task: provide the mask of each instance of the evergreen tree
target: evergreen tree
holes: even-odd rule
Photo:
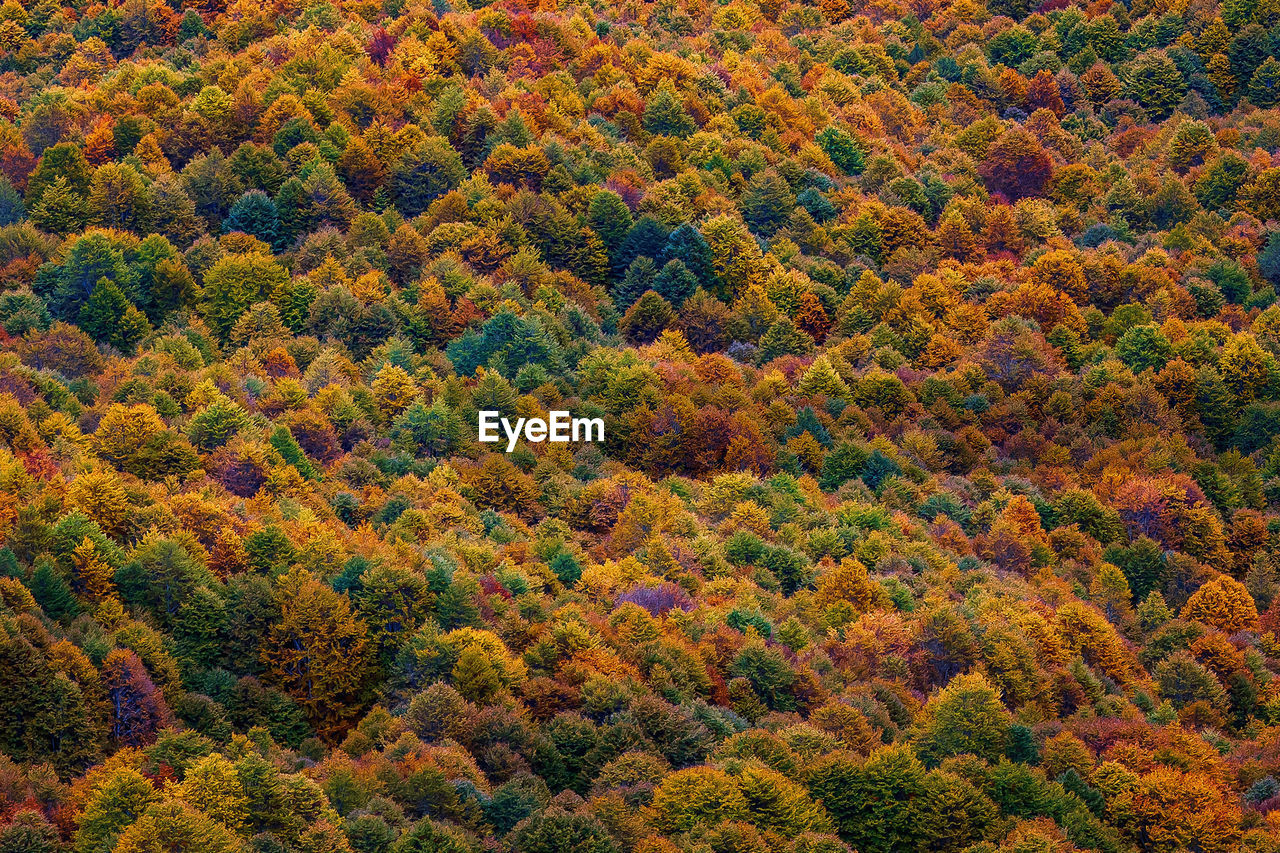
[[[671,84],[665,80],[647,101],[643,116],[643,127],[651,134],[679,137],[683,138],[692,135],[696,126]]]
[[[391,196],[401,213],[410,217],[423,213],[433,201],[456,187],[468,176],[459,154],[442,137],[433,137],[425,140],[404,156],[390,177],[388,185]]]
[[[173,636],[176,655],[191,669],[207,669],[215,665],[222,656],[222,636],[227,624],[225,602],[207,586],[199,586],[180,605],[177,613],[173,620]]]
[[[814,136],[817,143],[838,168],[848,175],[857,175],[862,173],[865,167],[865,158],[863,146],[856,137],[838,127],[827,127]]]
[[[697,288],[699,283],[698,279],[681,260],[672,257],[660,270],[654,281],[654,291],[673,306],[678,309],[688,297],[692,296]]]
[[[244,194],[233,204],[222,226],[224,232],[240,231],[255,237],[271,245],[275,244],[280,235],[280,223],[276,205],[264,191],[255,189]]]
[[[656,220],[649,216],[643,216],[631,227],[618,250],[611,255],[615,276],[621,275],[634,260],[641,257],[647,257],[656,262],[661,255],[669,237],[668,231]],[[637,293],[636,298],[641,294]]]
[[[587,222],[604,243],[611,255],[617,251],[634,223],[630,210],[619,195],[607,189],[597,192],[592,198],[587,209]]]
[[[307,194],[302,181],[295,177],[284,182],[275,198],[278,220],[278,236],[276,247],[281,248],[293,246],[297,239],[306,233],[309,218]]]
[[[619,309],[625,311],[638,301],[642,295],[654,288],[657,280],[657,272],[653,259],[645,254],[632,261],[621,281],[613,291],[614,300]]]
[[[100,279],[79,313],[78,322],[79,326],[100,342],[115,342],[118,336],[119,326],[131,304],[115,283],[105,277]]]
[[[1224,445],[1236,431],[1239,410],[1235,403],[1234,397],[1217,370],[1207,365],[1198,372],[1196,387],[1196,408],[1207,437],[1217,445]]]
[[[796,204],[796,198],[789,185],[776,173],[771,170],[762,173],[753,178],[740,202],[744,220],[750,225],[755,232],[767,237],[772,235],[789,219]]]
[[[26,207],[21,196],[6,177],[0,176],[0,226],[15,224],[26,218]]]
[[[696,228],[684,222],[671,232],[664,247],[661,257],[667,261],[678,260],[695,276],[700,286],[709,287],[715,283],[715,273],[711,249],[704,237]]]
[[[814,342],[811,336],[797,328],[790,319],[784,318],[770,326],[760,340],[758,357],[759,364],[766,364],[774,359],[786,354],[804,355],[812,351]]]

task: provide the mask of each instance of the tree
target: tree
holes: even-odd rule
[[[1227,575],[1220,575],[1204,584],[1191,595],[1181,613],[1183,619],[1200,621],[1228,634],[1257,627],[1258,614],[1253,598],[1242,584]]]
[[[651,257],[643,255],[632,260],[621,281],[612,292],[617,307],[625,311],[635,304],[646,293],[651,292],[656,283],[657,277],[656,267]]]
[[[115,591],[113,580],[114,573],[109,565],[98,555],[96,546],[92,538],[86,537],[72,553],[73,573],[73,590],[91,604],[98,604],[113,596]]]
[[[452,671],[453,681],[459,692],[466,699],[482,704],[489,702],[502,687],[501,681],[483,649],[478,644],[471,644],[464,649]]]
[[[141,661],[133,651],[116,649],[108,654],[102,665],[102,681],[111,706],[110,734],[121,746],[140,746],[153,741],[156,730],[172,723],[172,715],[164,699],[152,681]]]
[[[740,820],[748,817],[748,805],[734,779],[719,769],[708,767],[694,767],[668,774],[655,789],[652,802],[658,827],[666,832],[685,832],[700,825],[712,826],[725,820]]]
[[[812,794],[835,820],[840,837],[861,853],[885,853],[905,849],[916,849],[916,845],[927,840],[921,818],[928,807],[925,769],[908,748],[899,747],[877,749],[865,763],[858,763],[844,754],[837,754],[818,762],[809,773],[809,787]]]
[[[129,527],[134,509],[122,485],[119,476],[108,470],[87,472],[74,479],[68,493],[70,502],[96,523],[108,535],[118,536]]]
[[[942,853],[957,853],[986,838],[999,819],[999,809],[988,797],[966,778],[953,773],[934,771],[926,776],[924,805],[919,831],[927,840],[925,849]]]
[[[32,596],[47,616],[53,619],[69,619],[80,612],[79,606],[68,584],[49,562],[42,562],[34,569],[29,586]]]
[[[303,181],[296,177],[290,177],[281,187],[274,199],[276,205],[279,222],[279,233],[277,245],[283,247],[294,246],[306,233],[309,220],[309,205]]]
[[[669,81],[663,81],[647,101],[643,115],[643,127],[650,133],[657,135],[673,136],[682,138],[690,136],[697,127]]]
[[[1002,194],[1010,201],[1041,195],[1052,174],[1052,163],[1036,138],[1025,129],[1016,126],[1008,130],[993,143],[978,170],[989,190]]]
[[[151,186],[151,211],[153,227],[181,247],[187,247],[201,232],[200,221],[196,214],[195,205],[177,176],[171,173],[165,173],[158,176]]]
[[[255,189],[245,193],[233,204],[222,226],[224,232],[240,231],[255,237],[274,246],[279,236],[280,228],[278,212],[275,204],[265,192]]]
[[[1172,853],[1177,850],[1195,849],[1213,853],[1224,853],[1235,848],[1240,836],[1240,809],[1235,800],[1224,797],[1217,784],[1202,772],[1185,772],[1165,767],[1159,767],[1143,775],[1109,798],[1108,811],[1126,815],[1120,825],[1126,838],[1155,853]]]
[[[796,316],[796,323],[799,328],[819,343],[825,341],[831,327],[831,321],[818,296],[810,291],[803,294],[800,299],[799,309]]]
[[[207,586],[202,585],[195,588],[179,606],[177,614],[172,617],[172,632],[175,652],[187,667],[205,669],[212,667],[221,659],[223,651],[223,635],[228,623],[225,603],[221,597]]]
[[[412,377],[399,365],[387,363],[379,371],[370,386],[375,401],[379,409],[388,420],[393,420],[408,408],[418,396],[417,386]]]
[[[72,143],[60,143],[45,150],[27,182],[25,201],[28,209],[32,209],[40,203],[44,192],[61,178],[67,191],[81,198],[88,194],[92,177],[92,169],[80,148]]]
[[[627,311],[618,328],[632,344],[647,344],[656,339],[671,323],[675,316],[669,303],[652,290],[647,290]]]
[[[1269,56],[1255,71],[1249,83],[1248,90],[1248,98],[1254,105],[1264,109],[1273,107],[1280,102],[1280,63],[1273,57]]]
[[[182,256],[175,245],[162,234],[151,234],[139,243],[135,255],[137,282],[132,293],[132,301],[145,312],[148,319],[153,323],[162,321],[171,313],[194,303],[196,292],[195,282]]]
[[[303,189],[306,195],[306,230],[311,231],[324,227],[348,228],[357,211],[356,204],[331,167],[326,163],[319,163],[310,171],[303,183]]]
[[[204,276],[204,315],[218,336],[226,341],[234,324],[249,307],[268,298],[278,288],[282,288],[288,283],[288,274],[270,257],[253,254],[227,255],[218,261]]]
[[[762,641],[757,640],[744,646],[728,669],[732,675],[746,679],[759,697],[773,710],[792,710],[795,706],[792,688],[796,682],[796,675],[776,648],[767,648]]]
[[[679,309],[686,299],[693,295],[697,289],[699,281],[696,275],[678,258],[672,258],[661,268],[654,280],[653,285],[654,291],[673,307]]]
[[[1280,217],[1280,169],[1273,168],[1263,170],[1240,194],[1240,202],[1245,209],[1264,220],[1272,220]]]
[[[412,452],[441,457],[450,455],[460,447],[463,439],[464,429],[459,419],[442,400],[437,399],[429,406],[421,400],[416,401],[398,417],[392,426],[391,434],[393,442],[412,448]]]
[[[751,284],[760,282],[764,278],[765,269],[759,245],[740,223],[726,216],[719,216],[706,221],[701,228],[702,235],[710,250],[712,268],[716,279],[714,295],[727,299],[734,299]]]
[[[342,731],[362,704],[361,693],[366,673],[366,628],[352,614],[349,600],[317,580],[305,569],[295,568],[278,577],[275,585],[274,600],[280,611],[280,620],[271,626],[262,654],[268,678],[297,701],[319,731],[330,736]]]
[[[543,180],[551,168],[550,162],[541,147],[533,144],[519,147],[506,143],[501,143],[495,147],[481,168],[496,182],[521,186],[535,191],[541,188]]]
[[[389,179],[388,186],[392,198],[401,212],[407,216],[415,216],[425,212],[433,201],[454,189],[468,176],[460,156],[443,137],[429,137],[420,143],[402,158]]]
[[[146,232],[151,226],[151,203],[148,191],[137,171],[128,164],[107,163],[96,170],[91,181],[88,198],[88,208],[91,221],[106,227],[137,232]]]
[[[814,340],[808,333],[797,328],[794,322],[785,318],[770,326],[760,340],[758,360],[763,365],[776,358],[788,354],[805,355],[813,351]]]
[[[737,781],[747,805],[751,822],[763,830],[778,832],[790,838],[805,832],[832,832],[835,826],[822,807],[813,802],[806,790],[799,784],[776,771],[747,765],[743,767]]]
[[[479,853],[479,845],[460,830],[448,824],[424,818],[401,836],[391,848],[391,853]]]
[[[1138,538],[1131,547],[1116,546],[1107,550],[1104,555],[1107,560],[1120,567],[1136,599],[1145,599],[1150,592],[1155,592],[1163,587],[1168,575],[1168,566],[1165,556],[1157,542],[1144,535]]]
[[[1218,367],[1227,388],[1235,397],[1239,404],[1248,404],[1258,397],[1269,382],[1275,363],[1274,358],[1262,348],[1251,335],[1241,335],[1233,338],[1224,345]]]
[[[533,816],[516,826],[510,838],[512,850],[521,853],[559,853],[564,850],[573,853],[617,853],[620,849],[602,823],[590,814],[568,812],[557,809],[552,809]]]
[[[668,260],[679,260],[696,278],[700,287],[710,287],[715,281],[712,252],[706,240],[698,230],[687,222],[676,227],[668,236],[662,251],[662,257]]]
[[[1188,120],[1179,125],[1169,146],[1169,162],[1177,171],[1185,173],[1190,168],[1204,164],[1218,149],[1218,144],[1208,125],[1203,122]]]
[[[1152,120],[1161,121],[1168,117],[1186,94],[1187,83],[1179,69],[1165,52],[1157,50],[1141,54],[1129,68],[1125,81],[1126,93],[1146,109]]]
[[[216,752],[195,762],[187,771],[177,794],[187,804],[236,834],[244,834],[249,825],[249,800],[235,766],[231,761]]]
[[[98,281],[88,299],[80,310],[78,320],[79,326],[100,342],[113,342],[117,336],[119,323],[130,306],[129,301],[114,282],[104,277]]]
[[[775,171],[769,170],[754,176],[740,202],[743,218],[756,232],[766,236],[771,236],[789,219],[796,204],[796,198],[790,186]]]
[[[1263,249],[1257,256],[1257,262],[1259,273],[1273,285],[1280,284],[1280,231],[1273,231],[1268,236]]]
[[[642,216],[629,230],[617,252],[611,254],[611,264],[615,275],[619,274],[637,259],[644,257],[652,259],[656,265],[666,246],[669,236],[669,230],[650,216]]]
[[[862,173],[865,167],[865,157],[863,145],[855,136],[838,127],[828,127],[819,132],[815,137],[817,144],[839,169],[849,175],[857,175]]]
[[[192,417],[187,428],[187,434],[194,445],[202,450],[211,451],[227,443],[247,422],[247,416],[243,408],[227,398],[219,396]]]
[[[80,772],[97,756],[100,748],[101,722],[95,719],[91,699],[84,688],[66,674],[55,670],[46,656],[8,620],[6,625],[0,625],[0,700],[9,711],[0,722],[0,747],[6,756],[22,762],[50,762],[62,773]]]
[[[245,142],[234,151],[230,159],[231,167],[236,176],[246,188],[257,188],[269,194],[276,193],[287,177],[287,169],[270,146]]]
[[[362,138],[352,136],[336,165],[337,170],[349,192],[361,203],[367,205],[372,203],[376,194],[386,179],[386,168],[376,154]]]
[[[1159,372],[1173,356],[1172,344],[1156,325],[1148,324],[1131,327],[1116,342],[1116,355],[1136,374],[1148,369]]]
[[[949,756],[971,754],[993,762],[1005,753],[1008,744],[1011,719],[996,691],[982,674],[959,675],[926,704],[917,723],[915,747],[922,761],[930,765],[936,765]]]
[[[1208,210],[1228,209],[1235,200],[1246,179],[1248,171],[1248,163],[1235,152],[1226,151],[1216,158],[1195,182],[1193,191],[1198,201]]]
[[[611,255],[619,249],[628,232],[634,223],[630,209],[618,194],[603,188],[592,197],[587,210],[587,222],[604,243]]]
[[[24,810],[14,814],[9,824],[0,831],[0,853],[58,853],[62,848],[61,841],[57,828],[50,824],[38,811]]]
[[[120,835],[136,821],[152,806],[160,802],[160,795],[151,783],[138,770],[128,766],[112,768],[96,781],[78,817],[78,825],[74,841],[74,849],[79,853],[105,849],[115,849]]]
[[[1186,650],[1180,650],[1171,655],[1156,666],[1153,675],[1160,689],[1160,696],[1172,702],[1175,708],[1181,709],[1196,703],[1205,703],[1220,712],[1225,711],[1228,705],[1227,694],[1219,680],[1203,666]]]
[[[196,213],[203,218],[210,230],[216,229],[226,215],[231,206],[244,190],[243,185],[220,148],[215,146],[206,153],[191,160],[181,171],[180,178],[187,194],[194,204]]]
[[[122,832],[113,850],[117,853],[157,853],[182,850],[186,853],[238,853],[242,848],[240,841],[221,823],[180,801],[168,800],[148,807],[138,820]]]
[[[60,235],[66,235],[82,229],[89,218],[89,207],[83,195],[76,193],[69,185],[65,177],[60,176],[42,192],[37,200],[28,204],[32,222],[42,229]]]

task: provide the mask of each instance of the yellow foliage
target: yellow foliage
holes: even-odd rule
[[[1258,612],[1253,598],[1244,586],[1229,576],[1221,575],[1201,586],[1189,599],[1184,607],[1181,615],[1183,619],[1202,622],[1228,634],[1256,628],[1258,624]]]

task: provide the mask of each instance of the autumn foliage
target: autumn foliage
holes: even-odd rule
[[[583,3],[579,0],[21,3],[0,4],[0,853],[1072,853],[1280,853],[1280,8],[1268,3],[753,0]],[[480,410],[517,420],[564,410],[606,422],[605,441],[496,447],[476,440]]]

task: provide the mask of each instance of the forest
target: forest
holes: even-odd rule
[[[0,7],[0,853],[1280,853],[1280,0],[643,0],[5,0]],[[480,443],[481,411],[518,421],[561,412],[605,423],[604,441]]]

